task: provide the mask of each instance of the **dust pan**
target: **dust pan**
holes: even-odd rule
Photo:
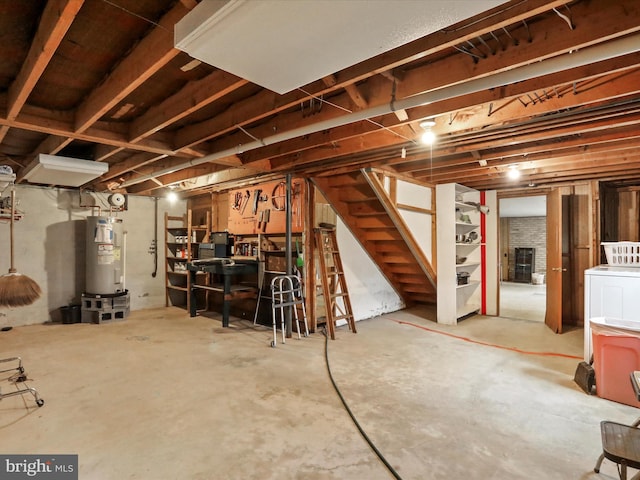
[[[15,210],[15,190],[11,190],[11,197],[10,239],[10,268],[8,274],[0,276],[0,307],[15,307],[29,305],[38,299],[41,294],[41,290],[38,284],[28,276],[18,273],[14,265],[14,232]]]

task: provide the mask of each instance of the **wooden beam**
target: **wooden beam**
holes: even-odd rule
[[[190,11],[183,3],[179,3],[161,19],[158,26],[151,31],[138,45],[134,50],[121,61],[112,74],[107,77],[103,83],[91,92],[86,100],[77,109],[74,130],[79,133],[83,132],[132,92],[157,72],[171,60],[181,52],[173,47],[173,33],[174,25]]]
[[[190,82],[176,93],[159,104],[151,107],[146,113],[132,122],[130,132],[130,141],[135,143],[143,138],[152,134],[204,107],[218,100],[248,83],[248,81],[219,70],[197,81]]]
[[[449,85],[463,83],[473,78],[480,78],[511,70],[517,67],[565,54],[570,51],[583,49],[589,46],[626,35],[640,30],[640,9],[636,0],[620,0],[612,3],[606,0],[595,0],[590,2],[579,2],[571,6],[572,16],[576,19],[577,27],[573,30],[561,27],[557,17],[550,17],[535,23],[534,35],[531,42],[522,41],[515,47],[511,47],[476,62],[462,54],[456,54],[430,64],[427,75],[421,68],[421,73],[407,70],[403,82],[397,85],[397,97],[402,98],[443,87],[445,83]],[[526,37],[526,27],[520,23],[513,22],[514,28],[510,28],[510,35]],[[466,57],[467,61],[460,60]]]
[[[85,0],[52,0],[46,4],[39,23],[37,31],[26,58],[17,76],[8,89],[7,113],[6,118],[12,121],[17,116],[57,49]],[[9,127],[5,124],[0,130],[0,143],[4,139]]]
[[[355,84],[349,84],[344,86],[344,88],[354,104],[356,105],[358,109],[363,109],[368,106],[368,102],[367,102],[358,88]],[[327,87],[333,87],[338,83],[336,77],[332,74],[322,79]]]
[[[371,78],[377,74],[433,54],[444,51],[466,41],[527,19],[562,5],[567,1],[529,0],[524,4],[517,0],[513,0],[507,4],[491,11],[491,15],[484,15],[476,21],[469,20],[467,24],[453,31],[440,31],[341,71],[334,76],[336,82],[329,88],[322,79],[287,94],[281,95],[265,90],[235,105],[213,119],[185,127],[176,134],[176,145],[179,147],[196,144],[230,132],[239,125],[244,126],[294,107],[314,96],[318,97],[357,82]],[[373,99],[366,93],[370,105],[389,102],[391,92],[389,88],[384,98]],[[549,28],[558,28],[555,20]],[[442,82],[447,76],[436,75]],[[363,92],[367,92],[367,88],[359,87]]]

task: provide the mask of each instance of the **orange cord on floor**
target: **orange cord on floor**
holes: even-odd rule
[[[407,325],[431,332],[440,334],[461,340],[468,342],[490,347],[512,351],[523,354],[531,355],[550,356],[554,356],[572,359],[582,360],[582,357],[567,354],[551,352],[535,352],[522,350],[514,347],[508,347],[489,343],[475,340],[465,337],[433,329],[420,325],[400,320],[390,319],[390,320],[402,325]]]

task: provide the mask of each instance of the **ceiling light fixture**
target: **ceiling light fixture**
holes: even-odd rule
[[[516,180],[520,177],[521,173],[518,169],[518,165],[510,165],[508,170],[507,173],[508,178],[513,179],[511,180]]]
[[[432,145],[436,140],[436,134],[432,131],[432,127],[436,126],[436,122],[432,120],[427,120],[420,123],[420,127],[425,130],[421,137],[421,142],[426,145]]]
[[[23,178],[31,183],[37,183],[62,186],[78,187],[87,183],[99,177],[108,171],[109,167],[108,163],[44,154],[39,154],[35,161],[27,168]]]
[[[170,203],[175,203],[178,199],[178,194],[173,190],[171,190],[167,193],[166,198]]]

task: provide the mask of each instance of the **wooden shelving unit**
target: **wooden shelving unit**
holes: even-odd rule
[[[184,216],[172,216],[165,212],[165,271],[166,293],[166,306],[178,306],[190,310],[190,280],[186,266],[189,261],[198,258],[200,243],[208,242],[210,230],[210,214],[206,214],[206,223],[202,225],[194,225],[192,212],[190,208]],[[206,281],[206,275],[201,277]]]

